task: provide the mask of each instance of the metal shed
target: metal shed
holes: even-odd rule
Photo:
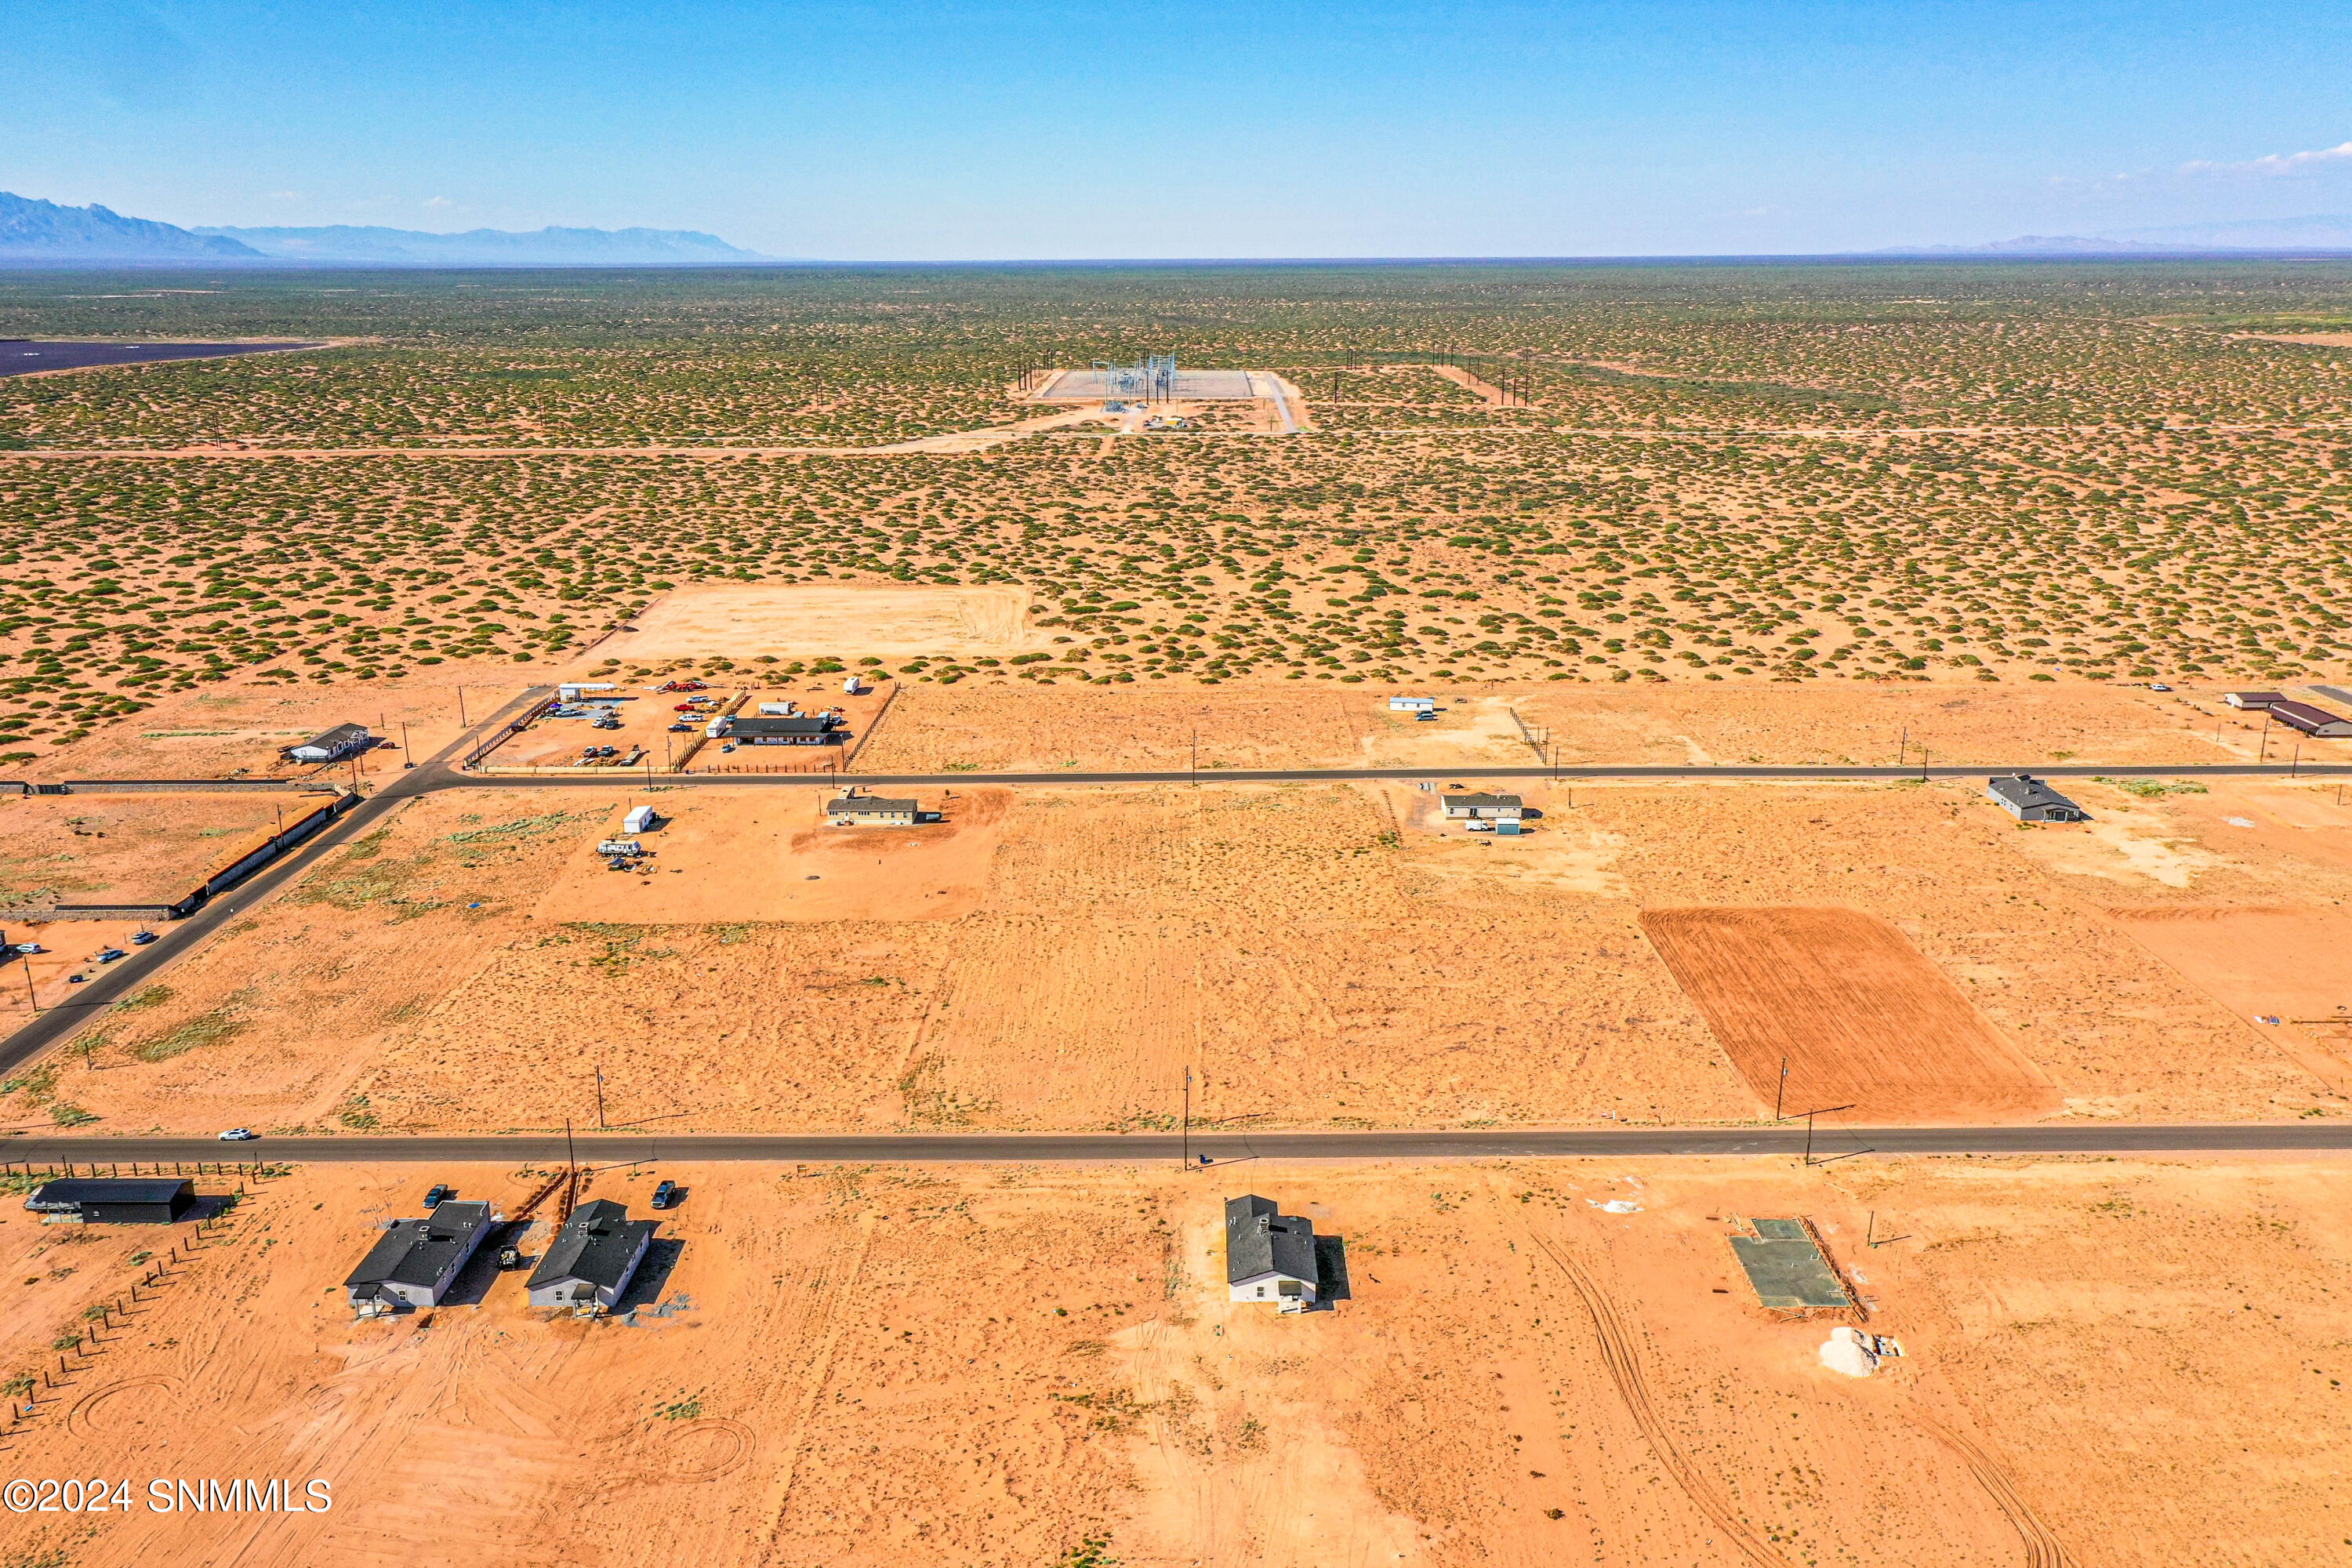
[[[2278,722],[2309,735],[2324,738],[2352,738],[2352,721],[2306,703],[2283,699],[2269,704],[2269,712]]]

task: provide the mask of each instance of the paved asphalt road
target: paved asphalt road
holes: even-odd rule
[[[1202,1132],[1190,1139],[1190,1151],[1223,1162],[1253,1159],[1432,1160],[1657,1155],[1799,1156],[1808,1147],[1805,1126],[1792,1121],[1744,1127],[1559,1129],[1453,1131]],[[1178,1163],[1187,1146],[1179,1134],[582,1134],[571,1141],[576,1156],[597,1164],[660,1160],[674,1163]],[[1972,1154],[2328,1152],[2352,1152],[2352,1123],[2299,1121],[2286,1124],[2130,1125],[2101,1122],[1967,1128],[1819,1127],[1811,1136],[1816,1161],[1856,1154]],[[0,1140],[0,1160],[29,1163],[229,1161],[458,1163],[547,1162],[565,1158],[567,1142],[562,1134],[512,1133],[482,1135],[282,1137],[230,1144],[205,1138],[51,1136]]]
[[[803,786],[836,787],[845,781],[872,786],[1056,785],[1106,784],[1223,782],[1234,783],[1456,779],[1852,781],[1975,777],[2028,770],[2045,777],[2336,776],[2352,775],[2352,763],[2261,764],[2243,763],[2164,767],[2086,764],[1883,766],[1470,766],[1466,767],[1092,772],[913,774],[661,774],[663,787]],[[5,1074],[65,1040],[211,936],[236,915],[266,899],[410,797],[452,789],[632,788],[642,776],[619,770],[516,777],[464,773],[446,765],[520,708],[547,693],[540,687],[523,694],[430,759],[395,779],[305,845],[190,916],[165,928],[160,941],[102,970],[65,1002],[0,1040],[0,1074]]]
[[[241,911],[259,902],[314,865],[323,855],[357,836],[403,801],[443,786],[443,762],[471,742],[470,734],[385,786],[301,846],[184,920],[164,924],[155,943],[133,951],[128,958],[99,970],[88,984],[74,989],[69,1001],[51,1007],[0,1042],[0,1076],[60,1043],[197,946]],[[495,725],[529,698],[509,704],[482,726]]]
[[[662,787],[937,786],[1363,781],[1461,779],[1836,781],[1978,778],[2027,771],[2037,777],[2352,777],[2352,763],[2304,763],[2292,770],[2285,763],[2160,766],[2017,764],[1915,767],[1713,765],[1709,766],[1496,765],[1270,770],[1215,769],[1165,771],[900,774],[865,773],[653,774],[615,770],[521,775],[462,774],[441,769],[423,787],[429,789],[637,788],[650,780]]]

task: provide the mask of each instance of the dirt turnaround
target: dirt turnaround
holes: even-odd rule
[[[1870,915],[1845,909],[1706,908],[1647,910],[1641,925],[1759,1101],[1791,1116],[1817,1110],[1834,1120],[1886,1122],[2025,1119],[2055,1110],[2060,1098],[2046,1078],[2000,1035],[1956,985],[1894,928]]]

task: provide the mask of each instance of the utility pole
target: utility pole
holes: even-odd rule
[[[461,730],[469,727],[466,708],[463,685],[459,685],[457,689],[457,693],[460,714]]]
[[[1185,1068],[1183,1088],[1183,1132],[1181,1160],[1181,1168],[1188,1169],[1192,1166],[1189,1147],[1189,1108],[1192,1074],[1191,1067]]]
[[[604,1097],[604,1083],[600,1062],[595,1067],[596,1090],[600,1131],[606,1131],[606,1124]]]
[[[2298,731],[2295,741],[2294,752],[2291,762],[2290,777],[2297,776],[2297,770],[2299,769],[2300,732]]]
[[[1807,1115],[1807,1131],[1803,1162],[1806,1168],[1810,1168],[1811,1163],[1811,1156],[1813,1137],[1814,1111],[1809,1109]]]
[[[20,955],[27,985],[27,1001],[34,1016],[38,1017],[40,1011],[37,1003],[33,977],[29,963],[29,955]]]
[[[1776,1092],[1775,1119],[1776,1122],[1783,1119],[1782,1109],[1785,1093],[1785,1085],[1788,1073],[1788,1059],[1785,1054],[1781,1059],[1779,1084]]]
[[[2272,710],[2266,706],[2264,711],[2264,723],[2261,732],[2258,754],[2258,765],[2266,764],[2267,759],[2267,734],[2273,720]]]
[[[1198,735],[1196,728],[1192,732],[1191,744],[1190,782],[1192,787],[1197,788],[1197,774],[1198,769],[1197,750]]]
[[[404,768],[413,768],[414,764],[410,752],[407,724],[404,721],[402,727],[402,747],[404,754]]]

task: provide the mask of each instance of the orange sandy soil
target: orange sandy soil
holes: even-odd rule
[[[272,830],[281,810],[291,819],[318,808],[329,796],[272,792],[262,794],[99,794],[26,796],[0,794],[0,907],[39,907],[56,903],[142,903],[176,900]]]
[[[1923,743],[1932,763],[2170,764],[2252,759],[2260,733],[2211,693],[2164,695],[2132,688],[2079,684],[1570,687],[1545,685],[1480,690],[1447,686],[1395,688],[1395,694],[1435,696],[1443,705],[1433,722],[1387,711],[1391,688],[1276,685],[1206,689],[1063,687],[1045,691],[966,680],[948,688],[911,681],[856,765],[861,772],[934,772],[955,765],[982,770],[1188,768],[1196,730],[1202,767],[1534,765],[1539,760],[1511,713],[1549,734],[1563,764],[1917,763]],[[2352,742],[2305,742],[2305,761],[2352,762]],[[2274,731],[2271,756],[2287,757]]]
[[[1173,1125],[1184,1069],[1196,1073],[1195,1117],[1231,1127],[1743,1121],[1768,1113],[1641,928],[1645,909],[1850,907],[1888,923],[1956,985],[1999,1038],[2053,1084],[2067,1116],[2273,1120],[2352,1110],[2301,1040],[2256,1024],[2144,943],[2113,910],[2253,898],[2264,908],[2330,909],[2352,871],[2245,845],[2225,858],[2194,814],[2290,785],[2216,784],[2210,795],[2172,796],[2173,858],[2214,861],[2181,888],[2152,877],[2110,839],[2130,797],[2086,784],[2094,825],[2021,829],[1969,784],[1534,786],[1535,833],[1501,841],[1443,824],[1436,794],[1402,786],[1138,787],[924,796],[949,822],[919,830],[816,828],[812,791],[451,792],[420,799],[165,973],[143,1008],[98,1020],[98,1044],[58,1092],[102,1118],[91,1131],[555,1128],[593,1119],[599,1064],[612,1121],[665,1131],[896,1127],[1106,1128]],[[649,837],[650,875],[602,870],[592,846],[645,799],[675,819]],[[1934,1108],[1904,1098],[1857,1104],[1848,1120],[1937,1118]],[[0,1096],[0,1122],[31,1120],[21,1100]],[[2293,978],[2252,954],[2258,984]],[[2296,808],[2336,810],[2307,786]]]
[[[168,903],[186,895],[210,873],[272,829],[279,805],[298,816],[315,807],[316,800],[290,794],[281,796],[194,795],[37,796],[0,795],[0,908],[45,908],[57,903]],[[137,921],[1,921],[8,943],[38,943],[50,951],[0,963],[0,1030],[13,1029],[31,1018],[26,985],[29,964],[32,1000],[46,1008],[66,1003],[78,991],[68,976],[99,973],[94,955],[110,947],[129,951],[129,938],[142,927]]]
[[[1239,1171],[693,1168],[603,1173],[588,1190],[643,1207],[658,1175],[690,1187],[662,1221],[660,1272],[630,1297],[669,1312],[593,1322],[528,1308],[521,1275],[477,1265],[438,1310],[356,1322],[338,1285],[385,1219],[412,1213],[428,1180],[513,1206],[533,1177],[494,1168],[310,1167],[256,1186],[235,1216],[62,1374],[47,1344],[154,1266],[131,1255],[187,1243],[189,1227],[65,1227],[0,1218],[0,1249],[24,1285],[0,1334],[0,1366],[35,1373],[37,1403],[8,1445],[11,1475],[130,1478],[133,1512],[12,1519],[17,1557],[96,1565],[224,1559],[258,1565],[479,1559],[541,1563],[1043,1564],[1093,1539],[1133,1568],[1270,1563],[1937,1564],[2296,1564],[2338,1561],[2351,1493],[2339,1458],[2349,1367],[2340,1326],[2352,1255],[2342,1163],[1859,1161],[1804,1172],[1780,1162],[1620,1161],[1388,1168],[1252,1164]],[[1774,1322],[1754,1306],[1724,1238],[1735,1215],[1806,1215],[1906,1355],[1855,1381],[1818,1364],[1827,1322]],[[1221,1198],[1256,1190],[1345,1240],[1352,1293],[1332,1311],[1288,1317],[1223,1300]],[[278,1517],[149,1512],[145,1484],[155,1477],[326,1479],[332,1510]]]
[[[152,706],[8,773],[45,780],[127,778],[305,777],[318,769],[279,762],[278,752],[341,722],[357,722],[397,742],[405,722],[411,758],[420,763],[460,736],[457,687],[463,685],[467,717],[478,725],[530,684],[548,679],[509,662],[446,665],[406,679],[326,687],[280,682],[220,684],[155,699]],[[401,752],[379,749],[360,759],[361,777],[389,776],[401,771]],[[327,771],[333,780],[349,782],[352,768],[345,763]]]
[[[974,586],[949,590],[896,585],[801,583],[784,590],[774,584],[695,584],[669,591],[628,622],[635,629],[617,631],[593,647],[595,656],[643,662],[725,655],[739,659],[759,656],[1014,654],[1046,646],[1045,636],[1026,626],[1032,601],[1028,590],[1007,586]]]

